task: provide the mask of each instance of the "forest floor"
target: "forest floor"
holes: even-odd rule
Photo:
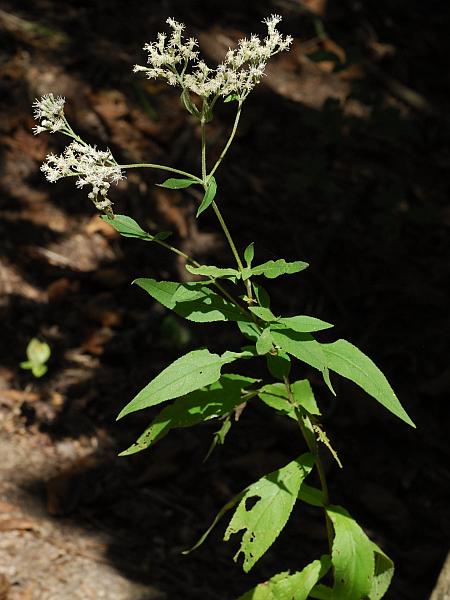
[[[57,136],[33,136],[31,103],[48,91],[66,96],[69,121],[91,143],[111,148],[121,162],[161,162],[189,170],[198,170],[199,131],[195,122],[184,114],[175,91],[130,74],[133,63],[144,61],[141,45],[152,40],[170,14],[188,23],[212,63],[241,36],[258,29],[263,16],[280,11],[285,17],[281,28],[296,38],[292,52],[274,62],[262,84],[247,103],[236,141],[218,178],[220,204],[241,248],[254,241],[258,258],[305,259],[312,267],[297,277],[270,283],[272,301],[282,315],[301,311],[337,324],[331,336],[347,338],[367,352],[384,370],[418,428],[410,429],[349,385],[335,381],[339,397],[332,401],[316,373],[308,372],[324,411],[324,424],[344,465],[342,470],[325,458],[333,503],[343,504],[396,562],[396,574],[387,600],[427,600],[450,545],[448,394],[448,267],[450,137],[448,67],[448,22],[416,1],[367,2],[363,9],[344,2],[338,8],[319,0],[255,2],[158,2],[150,7],[131,3],[125,19],[121,2],[65,2],[63,11],[55,0],[0,2],[0,312],[2,323],[0,360],[0,600],[106,599],[111,600],[234,600],[248,588],[282,570],[297,570],[327,550],[321,515],[312,510],[294,513],[288,528],[248,576],[232,560],[235,544],[223,544],[220,524],[200,550],[186,556],[180,553],[193,544],[225,502],[258,477],[288,462],[303,450],[295,428],[258,407],[248,406],[227,437],[227,444],[203,462],[217,424],[172,433],[152,450],[126,459],[117,457],[149,423],[147,413],[115,423],[117,412],[157,373],[177,356],[201,344],[215,351],[238,347],[239,334],[219,324],[193,328],[171,315],[129,283],[138,276],[188,279],[184,265],[148,244],[121,238],[99,218],[83,192],[68,182],[48,185],[38,168],[48,152],[61,152],[63,141]],[[225,264],[229,257],[212,214],[195,219],[198,197],[155,187],[160,179],[153,173],[135,171],[113,191],[116,213],[127,213],[151,231],[170,230],[179,247],[206,262]],[[40,380],[18,367],[33,336],[52,347],[48,373]],[[210,127],[210,156],[217,156],[232,123],[232,106],[224,105]]]

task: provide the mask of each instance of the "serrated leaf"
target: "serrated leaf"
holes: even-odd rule
[[[256,382],[253,378],[230,374],[225,374],[216,382],[202,389],[194,391],[189,394],[178,399],[172,404],[161,411],[134,444],[120,454],[122,456],[133,454],[146,449],[164,437],[172,428],[189,427],[204,421],[223,416],[229,413],[242,402],[241,397],[242,389]]]
[[[375,559],[375,565],[373,581],[369,596],[371,600],[379,600],[384,596],[390,585],[394,572],[394,563],[376,544],[372,542]]]
[[[335,533],[332,551],[332,561],[334,569],[334,583],[333,590],[335,598],[341,600],[361,600],[361,598],[368,597],[373,585],[373,578],[375,565],[373,547],[372,543],[361,528],[345,509],[339,506],[330,506],[325,509],[332,522]]]
[[[300,360],[321,371],[325,382],[334,394],[329,377],[327,358],[320,344],[308,333],[302,333],[287,329],[273,329],[272,334],[275,343],[280,346],[283,350]]]
[[[310,333],[319,331],[327,329],[333,327],[333,325],[317,318],[304,315],[299,315],[292,317],[282,317],[278,319],[278,323],[280,323],[288,328],[298,332],[305,333]]]
[[[213,278],[223,278],[230,277],[239,278],[240,274],[238,270],[231,268],[221,268],[213,266],[204,266],[196,267],[186,264],[185,267],[189,272],[196,275],[200,275]]]
[[[251,242],[246,248],[244,252],[244,258],[246,262],[248,268],[251,268],[251,266],[254,256],[254,242]]]
[[[159,302],[180,316],[194,322],[237,321],[250,321],[250,317],[242,310],[228,300],[217,294],[204,283],[197,282],[180,284],[175,282],[165,281],[159,281],[149,278],[140,278],[133,282],[143,289]]]
[[[102,220],[112,226],[121,236],[140,239],[147,241],[152,241],[163,240],[170,236],[170,232],[162,232],[153,236],[141,228],[139,224],[133,219],[125,215],[116,214],[114,218],[105,215],[101,216]]]
[[[345,340],[340,339],[335,342],[321,345],[325,355],[329,368],[344,377],[353,381],[373,397],[389,411],[408,424],[415,428],[415,425],[403,408],[391,387],[386,378],[373,361],[357,348]]]
[[[316,560],[307,566],[300,572],[292,574],[288,572],[282,573],[275,576],[268,581],[260,584],[239,598],[239,600],[307,600],[311,590],[317,583],[329,570],[331,563],[329,555],[323,555],[320,560]]]
[[[206,349],[192,351],[176,360],[165,369],[137,394],[130,403],[126,405],[117,418],[117,420],[128,414],[187,394],[217,381],[220,377],[222,367],[238,358],[240,354],[228,352],[221,356],[210,352]]]
[[[272,279],[285,274],[293,274],[301,271],[305,269],[309,266],[307,263],[301,261],[287,262],[283,259],[275,260],[271,260],[267,262],[252,268],[253,275],[262,275],[268,278]]]
[[[202,201],[197,211],[197,217],[209,207],[214,200],[217,190],[217,183],[214,177],[210,178],[207,188]]]
[[[185,178],[169,178],[162,183],[157,185],[160,187],[171,189],[184,189],[196,184],[200,183],[196,180]]]
[[[264,355],[268,353],[272,349],[273,345],[273,341],[270,329],[269,327],[266,327],[258,338],[256,342],[256,350],[259,355]]]
[[[288,354],[280,350],[279,349],[276,355],[268,354],[266,358],[267,360],[267,366],[269,371],[273,377],[277,379],[284,380],[284,378],[289,376],[291,366],[291,362],[290,358]]]
[[[273,543],[286,524],[296,501],[301,484],[310,472],[315,461],[311,454],[304,454],[284,467],[265,476],[247,488],[238,505],[225,533],[224,540],[229,540],[231,536],[244,530],[239,549],[234,558],[235,562],[241,553],[244,555],[243,569],[247,573]],[[248,509],[247,502],[256,498],[256,502]]]

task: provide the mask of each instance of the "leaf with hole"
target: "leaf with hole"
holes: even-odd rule
[[[286,524],[296,501],[301,484],[310,472],[315,461],[311,454],[304,454],[295,460],[289,463],[284,467],[265,476],[247,488],[238,505],[225,533],[224,540],[229,540],[232,535],[237,534],[243,531],[239,549],[234,558],[235,562],[241,553],[244,557],[243,566],[244,571],[248,572],[274,542]]]
[[[385,376],[373,362],[370,358],[346,340],[340,339],[335,342],[321,345],[326,358],[329,369],[352,381],[358,385],[381,404],[389,411],[408,424],[415,428],[415,425],[406,412],[400,403]]]
[[[232,362],[241,356],[237,353],[227,352],[221,356],[210,352],[206,349],[192,351],[176,360],[158,375],[133,398],[130,403],[126,405],[117,418],[119,419],[130,413],[185,395],[217,381],[220,377],[222,367],[226,364]]]

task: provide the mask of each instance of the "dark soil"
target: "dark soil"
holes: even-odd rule
[[[426,600],[431,591],[449,547],[448,346],[449,183],[450,145],[448,54],[449,11],[441,3],[398,0],[335,3],[317,0],[254,2],[135,2],[18,0],[0,2],[0,125],[1,135],[0,282],[2,325],[0,408],[5,445],[15,443],[22,449],[3,472],[12,478],[1,485],[5,531],[18,530],[9,543],[11,561],[18,563],[36,529],[18,520],[13,528],[9,514],[19,507],[22,517],[63,528],[74,555],[81,536],[103,537],[98,582],[90,580],[90,591],[76,597],[63,566],[57,589],[40,587],[32,566],[5,573],[0,546],[0,581],[14,598],[115,598],[100,590],[103,567],[140,586],[116,596],[123,599],[230,600],[277,572],[298,569],[327,551],[321,513],[298,509],[278,541],[247,576],[232,559],[236,545],[222,543],[223,525],[194,553],[182,556],[228,499],[259,476],[282,465],[304,450],[295,428],[251,404],[231,430],[226,445],[202,463],[217,424],[173,433],[148,452],[129,458],[116,457],[146,426],[152,414],[137,414],[117,423],[114,418],[125,403],[171,360],[199,344],[218,351],[239,347],[240,337],[230,324],[193,327],[170,315],[129,282],[138,276],[188,279],[183,264],[152,245],[118,237],[96,214],[83,192],[66,182],[48,185],[38,168],[48,152],[62,150],[64,142],[58,135],[32,136],[32,99],[50,91],[66,96],[69,120],[91,143],[110,148],[121,162],[157,161],[197,172],[199,133],[195,122],[184,114],[175,91],[130,74],[133,63],[145,61],[141,46],[154,38],[168,15],[188,23],[213,63],[240,36],[259,30],[262,18],[275,11],[284,14],[282,29],[295,37],[294,49],[272,65],[262,85],[247,102],[235,144],[218,176],[220,204],[241,248],[254,241],[258,259],[302,259],[312,266],[302,274],[269,283],[275,311],[284,314],[308,313],[336,324],[332,338],[345,337],[367,352],[384,371],[418,428],[410,429],[352,386],[336,380],[337,399],[333,400],[315,373],[309,373],[325,415],[323,422],[345,467],[326,459],[332,502],[345,506],[396,562],[396,574],[387,600]],[[197,197],[154,187],[161,179],[153,172],[135,171],[114,191],[115,212],[128,214],[153,231],[172,229],[174,244],[210,265],[231,261],[212,212],[195,219]],[[38,381],[19,367],[32,336],[49,342],[52,352],[47,375]],[[233,118],[231,105],[223,106],[211,126],[211,157],[220,152]],[[325,49],[338,61],[314,62],[313,57]],[[39,455],[39,467],[29,469],[27,455]]]

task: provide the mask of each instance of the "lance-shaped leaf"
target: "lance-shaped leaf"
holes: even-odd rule
[[[313,338],[311,334],[297,332],[291,329],[279,329],[273,326],[272,336],[275,343],[281,347],[281,349],[302,361],[321,371],[325,382],[334,395],[334,392],[329,377],[327,358],[322,348],[322,345]]]
[[[300,315],[292,317],[282,317],[277,320],[277,322],[282,324],[288,328],[298,332],[307,333],[315,332],[327,329],[333,327],[333,325],[317,318],[304,315]]]
[[[187,178],[169,178],[162,183],[157,185],[160,187],[171,189],[184,189],[189,187],[192,185],[197,184],[200,182],[195,180]]]
[[[273,345],[273,341],[270,329],[270,327],[266,327],[258,338],[256,342],[256,350],[259,355],[264,355],[268,353],[272,349]]]
[[[252,267],[251,271],[253,275],[262,275],[268,278],[272,279],[285,274],[293,274],[301,271],[305,269],[309,266],[308,263],[300,261],[290,262],[286,262],[285,259],[279,259],[275,261],[271,260],[258,266]]]
[[[187,427],[195,425],[201,422],[226,415],[242,402],[241,393],[244,388],[256,382],[257,380],[239,375],[225,374],[216,382],[202,389],[194,391],[187,395],[177,399],[173,404],[164,408],[155,418],[150,425],[132,446],[119,455],[123,456],[133,454],[144,450],[165,436],[173,428]]]
[[[140,278],[133,281],[159,302],[180,316],[194,322],[237,321],[250,322],[250,317],[246,315],[244,310],[216,293],[203,283],[198,282],[181,284],[168,281],[159,281],[149,278]]]
[[[379,600],[384,596],[390,585],[394,572],[394,562],[374,543],[372,543],[375,557],[375,567],[371,590],[369,594],[370,600]]]
[[[125,215],[116,214],[113,218],[109,216],[103,215],[101,219],[110,225],[119,233],[123,236],[126,237],[141,239],[145,241],[154,241],[163,240],[170,236],[170,232],[162,232],[155,235],[152,235],[142,229],[140,225],[133,219]]]
[[[184,267],[191,273],[196,275],[200,275],[212,278],[225,278],[230,277],[235,278],[239,278],[240,274],[238,270],[231,268],[221,268],[213,266],[206,266],[194,267],[188,264]]]
[[[207,188],[202,201],[198,209],[197,213],[197,217],[209,207],[214,200],[217,190],[217,183],[214,177],[210,178]]]
[[[388,410],[408,424],[415,427],[413,422],[403,408],[391,387],[386,378],[373,361],[357,348],[345,340],[340,339],[335,342],[321,345],[325,355],[329,368],[344,377],[353,381],[373,397]]]
[[[267,475],[248,487],[240,501],[225,533],[224,540],[229,540],[231,535],[244,531],[241,539],[240,548],[234,558],[235,562],[240,554],[244,555],[243,569],[247,573],[273,543],[286,524],[296,501],[301,484],[312,469],[315,460],[311,454],[304,454],[284,467]],[[256,499],[252,506],[248,509],[248,501]]]
[[[238,353],[228,352],[221,356],[210,352],[206,349],[192,351],[178,359],[165,369],[137,394],[130,403],[126,405],[119,415],[118,419],[132,412],[138,411],[187,394],[217,381],[220,377],[222,368],[225,364],[230,363],[243,355]]]
[[[345,509],[339,506],[328,506],[326,511],[333,524],[335,533],[332,550],[332,561],[334,569],[334,575],[333,598],[341,600],[361,600],[361,598],[368,597],[372,588],[375,565],[373,544],[361,528]]]
[[[300,572],[289,574],[289,572],[281,573],[273,577],[268,581],[260,584],[239,598],[239,600],[307,600],[311,590],[317,583],[329,570],[331,563],[329,555],[323,555],[321,559],[313,562],[307,566]]]
[[[325,496],[322,490],[312,486],[310,486],[304,482],[303,482],[299,490],[298,499],[308,504],[321,508],[325,506]]]

